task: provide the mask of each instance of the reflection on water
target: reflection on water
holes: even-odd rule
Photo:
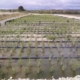
[[[21,67],[19,63],[20,61],[18,60],[11,60],[10,64],[9,62],[9,60],[2,61],[0,62],[4,62],[0,64],[2,65],[1,69],[3,69],[3,71],[7,74],[6,77],[14,76],[12,77],[16,78],[20,78],[18,77],[24,78],[28,78],[26,77],[33,78],[51,78],[53,76],[56,78],[64,76],[63,77],[75,76],[80,74],[80,64],[79,66],[80,61],[79,61],[76,59],[58,59],[60,60],[56,59],[51,59],[53,60],[45,59],[39,59],[35,60],[31,59],[30,60],[28,59],[26,60],[21,60],[21,61],[22,66]],[[8,62],[9,64],[7,64]]]

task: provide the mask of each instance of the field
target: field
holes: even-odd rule
[[[67,77],[68,76],[73,76],[80,75],[80,26],[80,21],[74,19],[70,19],[61,17],[59,17],[52,15],[35,15],[31,14],[31,15],[21,18],[15,20],[7,21],[5,25],[4,26],[0,26],[0,68],[0,76],[1,78],[5,77],[8,78],[11,76],[13,76],[15,78],[20,78],[18,77],[24,78],[28,77],[29,78],[50,78],[53,76],[56,78],[63,76]]]

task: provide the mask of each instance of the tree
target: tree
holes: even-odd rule
[[[18,11],[24,11],[26,10],[22,7],[24,6],[19,6],[18,9]]]

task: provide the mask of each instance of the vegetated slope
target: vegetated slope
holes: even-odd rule
[[[7,19],[14,17],[16,17],[24,14],[25,13],[14,12],[8,13],[10,12],[6,13],[8,12],[4,13],[1,13],[0,11],[0,21]]]

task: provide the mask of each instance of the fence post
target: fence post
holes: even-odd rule
[[[39,27],[41,25],[41,21],[39,21]]]

